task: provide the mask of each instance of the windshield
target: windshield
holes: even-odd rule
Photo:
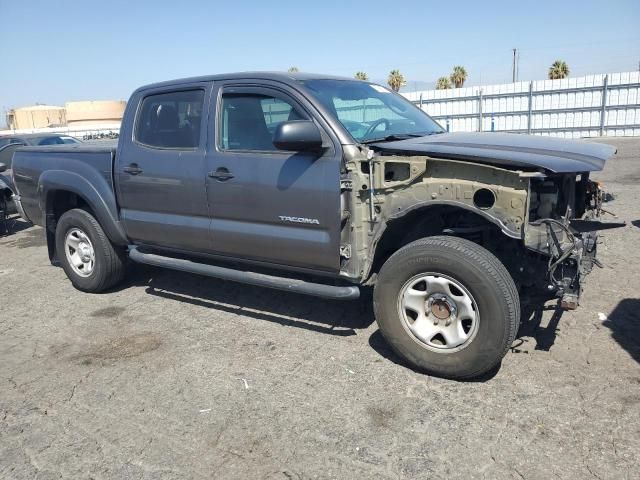
[[[323,80],[307,80],[302,82],[311,92],[337,119],[349,132],[356,141],[363,143],[386,140],[396,140],[409,137],[429,135],[443,132],[442,128],[424,112],[403,97],[381,86],[360,81],[321,79]]]

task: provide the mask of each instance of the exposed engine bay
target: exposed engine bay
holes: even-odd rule
[[[548,257],[547,271],[548,289],[556,292],[562,299],[562,308],[573,309],[577,307],[581,288],[581,278],[591,272],[594,265],[602,266],[596,258],[598,231],[623,226],[625,223],[613,222],[603,223],[600,218],[607,212],[603,207],[606,195],[600,183],[590,180],[588,171],[577,175],[565,174],[552,175],[541,178],[531,178],[529,188],[528,224],[525,230],[524,243],[527,248],[543,254]]]
[[[598,231],[623,226],[623,222],[602,222],[601,217],[608,213],[603,207],[606,196],[601,185],[589,179],[589,172],[558,173],[505,168],[501,166],[425,156],[400,155],[381,151],[373,154],[366,152],[354,152],[353,163],[347,163],[349,171],[345,176],[355,192],[345,196],[345,207],[354,215],[344,226],[370,224],[369,231],[351,232],[345,236],[343,244],[351,244],[358,254],[345,260],[345,266],[365,272],[375,267],[376,259],[397,247],[397,243],[405,244],[422,236],[437,235],[453,235],[469,239],[493,252],[507,267],[517,284],[523,287],[535,287],[559,296],[562,308],[573,309],[578,306],[582,279],[600,262],[596,259]],[[355,264],[363,257],[368,262]]]

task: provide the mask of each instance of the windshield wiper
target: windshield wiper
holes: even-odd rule
[[[405,140],[409,138],[415,138],[427,136],[435,134],[445,133],[441,131],[435,131],[437,132],[421,133],[394,134],[383,137],[372,139],[360,141],[361,144],[367,144],[381,142],[394,141]]]
[[[359,143],[366,144],[387,141],[393,141],[404,140],[409,138],[413,138],[420,137],[424,136],[426,134],[413,133],[415,134],[393,134],[383,137],[376,138],[362,141]]]

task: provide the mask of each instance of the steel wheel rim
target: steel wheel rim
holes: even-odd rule
[[[417,275],[408,280],[401,289],[398,301],[398,310],[403,326],[420,345],[430,350],[441,353],[449,353],[461,350],[469,345],[473,340],[478,330],[480,319],[479,309],[475,300],[469,291],[463,284],[449,276],[430,272]]]
[[[65,253],[69,264],[75,273],[83,277],[87,277],[91,275],[95,266],[95,250],[87,234],[78,228],[73,228],[67,232],[64,243],[65,247]]]

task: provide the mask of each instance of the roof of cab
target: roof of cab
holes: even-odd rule
[[[279,81],[285,83],[294,83],[298,81],[322,79],[337,80],[352,80],[357,81],[352,78],[329,75],[318,74],[297,72],[293,73],[289,72],[281,72],[258,71],[254,72],[241,72],[201,76],[170,80],[141,86],[137,91],[160,87],[216,81],[254,79]]]

